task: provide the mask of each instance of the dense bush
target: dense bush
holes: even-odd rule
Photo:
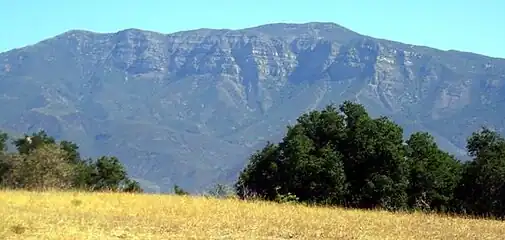
[[[7,152],[7,142],[9,138],[6,133],[0,133],[0,185],[5,188],[11,188],[15,189],[19,188],[32,190],[39,189],[77,189],[91,191],[99,191],[104,190],[117,191],[138,192],[142,191],[138,183],[128,178],[127,174],[123,166],[117,158],[104,156],[95,160],[89,159],[82,159],[78,151],[78,146],[72,142],[66,141],[56,142],[55,139],[47,135],[43,130],[30,136],[26,135],[11,142],[16,146],[17,152]]]
[[[439,149],[432,136],[424,132],[413,133],[405,142],[403,138],[403,129],[386,117],[372,118],[362,105],[346,101],[337,108],[331,104],[321,111],[314,111],[301,115],[294,126],[289,126],[285,137],[277,144],[269,143],[250,157],[248,164],[241,173],[235,185],[236,193],[242,198],[258,198],[275,201],[280,196],[294,196],[301,202],[336,205],[359,208],[380,208],[392,210],[418,210],[457,213],[469,213],[475,215],[492,215],[498,217],[505,217],[505,140],[496,133],[486,128],[474,133],[468,140],[467,148],[472,160],[463,164],[453,156]]]

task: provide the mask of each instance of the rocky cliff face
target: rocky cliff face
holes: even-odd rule
[[[132,175],[167,191],[175,183],[191,190],[201,190],[217,181],[233,180],[251,152],[263,146],[265,140],[278,140],[285,131],[285,126],[296,119],[301,113],[345,100],[353,100],[364,104],[373,115],[387,115],[402,125],[408,134],[414,131],[430,131],[444,149],[463,155],[466,137],[484,124],[503,132],[503,115],[505,92],[505,60],[467,53],[434,49],[367,37],[331,23],[310,23],[305,24],[271,24],[243,30],[224,30],[202,29],[166,35],[133,29],[107,34],[78,31],[71,31],[34,45],[0,54],[0,104],[2,108],[0,127],[15,133],[36,131],[42,128],[52,135],[79,143],[84,153],[90,156],[112,154],[120,157]]]

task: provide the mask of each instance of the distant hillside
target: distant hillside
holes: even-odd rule
[[[203,29],[167,34],[131,29],[109,34],[101,34],[84,31],[70,31],[34,45],[0,54],[0,102],[2,109],[0,128],[19,133],[44,129],[52,136],[75,141],[81,146],[82,152],[91,156],[110,154],[118,156],[128,168],[131,175],[140,179],[144,185],[159,185],[164,192],[176,184],[191,191],[199,191],[217,182],[227,182],[235,178],[251,152],[263,146],[266,140],[277,140],[285,133],[285,126],[305,111],[348,100],[364,104],[372,115],[388,115],[405,128],[405,135],[415,131],[430,131],[445,150],[461,155],[467,137],[482,125],[488,125],[504,134],[505,60],[468,53],[440,50],[367,37],[333,23],[308,23],[304,24],[273,24],[239,30],[225,30]]]

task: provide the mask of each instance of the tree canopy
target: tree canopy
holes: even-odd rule
[[[242,198],[258,198],[268,200],[276,200],[281,195],[294,195],[299,202],[336,205],[359,208],[380,208],[392,210],[407,210],[411,209],[481,215],[505,216],[505,140],[495,132],[485,128],[474,133],[468,140],[467,148],[472,160],[464,163],[438,147],[433,137],[427,132],[412,133],[408,139],[403,140],[403,129],[398,125],[386,117],[372,118],[362,105],[345,100],[338,108],[332,104],[321,110],[315,110],[301,115],[295,124],[288,127],[285,137],[277,144],[269,142],[264,148],[251,155],[247,165],[240,174],[235,186],[236,193]]]
[[[82,159],[79,152],[79,148],[75,143],[68,141],[62,141],[58,142],[52,137],[47,135],[45,131],[40,131],[31,135],[25,135],[20,138],[11,141],[16,148],[17,152],[8,152],[6,147],[9,136],[4,133],[0,133],[0,185],[5,188],[42,189],[78,189],[90,191],[101,191],[106,190],[117,191],[138,192],[142,191],[138,182],[131,180],[127,175],[126,171],[120,161],[116,157],[110,156],[103,156],[96,159]]]

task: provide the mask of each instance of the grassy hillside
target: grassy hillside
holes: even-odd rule
[[[251,203],[235,200],[221,200],[198,197],[192,197],[161,195],[143,195],[100,193],[50,192],[0,191],[0,239],[162,239],[500,239],[505,233],[505,222],[486,220],[478,220],[419,214],[397,214],[375,211],[312,208],[298,205],[284,205],[261,202]]]

